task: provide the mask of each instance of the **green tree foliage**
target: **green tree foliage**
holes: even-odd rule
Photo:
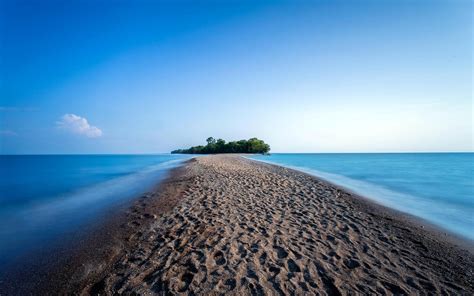
[[[216,140],[212,137],[207,138],[206,140],[208,144],[209,145],[217,143],[216,142]]]
[[[212,137],[206,138],[207,146],[194,146],[187,149],[178,149],[171,152],[171,153],[176,154],[207,154],[230,153],[258,153],[265,154],[270,151],[270,146],[263,141],[257,138],[252,138],[248,140],[244,140],[234,141],[226,143],[223,139],[215,139]]]

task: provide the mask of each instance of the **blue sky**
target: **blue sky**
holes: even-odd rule
[[[409,151],[473,151],[472,62],[472,5],[470,1],[258,1],[205,2],[107,1],[17,1],[2,0],[1,4],[0,91],[0,153],[155,153],[200,144],[209,136],[233,140],[256,136],[270,143],[274,152],[386,152]]]

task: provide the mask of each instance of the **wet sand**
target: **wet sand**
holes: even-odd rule
[[[36,290],[40,293],[109,295],[116,294],[194,294],[203,295],[238,294],[249,295],[358,294],[474,294],[474,258],[472,244],[422,224],[408,216],[375,204],[333,185],[306,174],[274,165],[260,163],[237,156],[217,155],[199,157],[187,162],[185,166],[178,169],[155,191],[140,198],[126,214],[115,219],[83,244],[89,251],[76,253],[67,266],[63,266],[48,275],[49,280]],[[97,252],[90,252],[94,245],[101,249]]]

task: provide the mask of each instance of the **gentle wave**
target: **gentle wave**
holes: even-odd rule
[[[135,172],[111,179],[63,194],[44,199],[33,200],[19,208],[6,208],[0,211],[0,262],[7,263],[12,255],[18,255],[25,251],[34,249],[36,245],[40,246],[48,244],[62,234],[73,233],[78,230],[80,226],[93,221],[112,206],[119,205],[136,196],[145,192],[164,177],[166,172],[182,163],[186,159],[174,159],[145,167]]]
[[[87,207],[89,212],[94,208],[98,206],[100,202],[106,201],[113,202],[117,202],[124,198],[141,190],[152,183],[156,182],[155,175],[163,170],[169,169],[179,164],[183,160],[171,160],[166,162],[144,168],[140,171],[113,179],[81,189],[71,193],[57,197],[53,200],[46,202],[42,202],[15,213],[15,216],[21,216],[23,221],[25,221],[25,217],[36,222],[40,222],[40,220],[47,219],[51,220],[55,219],[55,214],[65,215],[67,211],[73,211]]]

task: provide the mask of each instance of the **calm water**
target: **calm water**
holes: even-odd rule
[[[439,226],[473,240],[474,234],[474,153],[392,153],[388,154],[273,154],[269,156],[252,156],[252,158],[301,170],[345,187],[385,205],[414,215],[425,219]]]
[[[162,154],[164,155],[55,155],[33,156],[0,156],[0,266],[29,251],[41,248],[62,239],[66,236],[73,233],[102,214],[113,206],[117,206],[146,191],[165,175],[166,171],[190,156]]]

